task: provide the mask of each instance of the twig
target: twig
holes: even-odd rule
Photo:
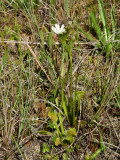
[[[27,45],[28,44],[39,45],[42,43],[40,42],[34,42],[22,41],[10,40],[6,40],[8,39],[2,40],[0,38],[0,43],[4,43],[2,42],[6,43],[10,43],[21,44],[26,44]],[[96,42],[82,42],[78,41],[80,42],[74,42],[74,45],[86,45],[84,44],[89,45],[87,44],[91,45],[94,45],[98,43]],[[53,43],[57,44],[55,45],[60,45],[60,42],[57,41]],[[47,45],[47,42],[44,42],[44,45]],[[114,42],[114,41],[113,40],[113,42]]]

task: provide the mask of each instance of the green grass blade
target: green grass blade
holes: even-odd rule
[[[118,108],[120,109],[120,83],[119,86],[115,93],[115,99],[117,103]]]
[[[116,25],[114,16],[114,12],[112,11],[114,11],[114,7],[112,7],[111,10],[111,18],[112,28],[113,34],[116,30]]]
[[[67,118],[68,119],[69,119],[68,116],[68,112],[67,107],[65,103],[65,100],[63,100],[62,105],[62,107]]]
[[[104,34],[107,42],[108,37],[107,28],[107,20],[104,7],[103,2],[102,0],[98,0],[99,7],[99,11],[102,22],[104,30]]]
[[[13,135],[12,134],[12,138],[15,143],[16,146],[20,154],[24,160],[25,160],[24,155],[22,153],[22,151],[21,151],[19,146]]]
[[[55,13],[53,9],[54,8],[55,0],[51,0],[51,5],[50,3],[51,7],[51,13],[52,17],[51,24],[54,24]]]
[[[42,48],[46,47],[44,45],[45,42],[44,39],[44,34],[42,30],[40,30],[40,33],[39,31],[41,40]]]
[[[74,22],[75,27],[82,33],[83,33],[85,37],[89,40],[94,42],[94,39],[91,37],[93,36],[91,36],[85,32],[82,28],[82,27],[79,26],[75,23]]]
[[[93,25],[93,29],[94,28],[98,38],[100,42],[103,42],[103,40],[105,41],[105,39],[104,40],[103,38],[103,33],[100,28],[97,21],[96,17],[93,11],[91,13],[91,17]]]
[[[62,136],[64,133],[63,120],[63,116],[62,118],[60,111],[58,117],[59,115],[59,118],[61,130]]]
[[[67,16],[70,17],[70,11],[69,4],[69,0],[64,0],[64,4],[66,12],[67,12]]]

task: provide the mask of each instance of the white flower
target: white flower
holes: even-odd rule
[[[61,34],[65,32],[64,24],[61,25],[61,28],[59,24],[55,24],[55,27],[52,27],[52,30],[57,34]]]

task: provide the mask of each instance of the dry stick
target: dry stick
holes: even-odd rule
[[[40,60],[39,62],[35,54],[29,44],[26,44],[28,47],[31,53],[35,60],[42,70],[51,84],[54,86],[54,85],[50,78],[46,72],[44,68],[40,62]]]
[[[2,42],[6,43],[10,43],[21,44],[28,44],[39,45],[42,43],[38,42],[34,42],[28,41],[30,42],[26,41],[22,41],[12,40],[4,39],[3,41],[0,37],[0,43],[4,43]],[[74,45],[86,45],[84,44],[88,45],[86,44],[91,45],[95,46],[97,43],[98,42],[84,42],[78,41],[80,42],[74,42]],[[55,42],[56,45],[60,45],[60,42],[58,41]],[[47,45],[47,42],[44,42],[44,45]],[[112,42],[116,42],[116,41],[110,41]],[[117,43],[118,42],[120,41],[117,41]]]

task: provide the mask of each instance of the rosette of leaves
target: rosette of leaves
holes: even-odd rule
[[[92,35],[91,36],[92,32],[89,34],[85,32],[83,28],[78,25],[79,24],[74,23],[75,25],[81,33],[83,33],[86,38],[90,41],[98,43],[97,44],[97,48],[101,50],[102,50],[103,54],[105,54],[105,55],[111,51],[115,45],[118,46],[114,43],[112,43],[112,41],[117,40],[119,40],[120,36],[120,34],[115,34],[118,29],[117,30],[114,13],[113,10],[114,12],[114,7],[111,7],[111,20],[110,24],[108,23],[106,14],[104,6],[103,0],[97,0],[98,2],[99,15],[98,17],[100,18],[96,18],[96,15],[94,11],[91,11],[90,17],[92,25],[91,24],[91,29],[94,30],[94,31],[96,35],[97,40],[94,40],[93,36]],[[110,27],[111,25],[112,27],[112,28]]]
[[[50,118],[53,128],[54,126],[55,131],[53,135],[53,140],[55,144],[55,146],[61,145],[66,146],[70,145],[74,140],[77,134],[76,129],[74,128],[70,128],[66,130],[64,130],[63,123],[63,115],[62,117],[61,113],[58,113],[54,111],[53,113],[53,111],[48,113],[48,117]]]

